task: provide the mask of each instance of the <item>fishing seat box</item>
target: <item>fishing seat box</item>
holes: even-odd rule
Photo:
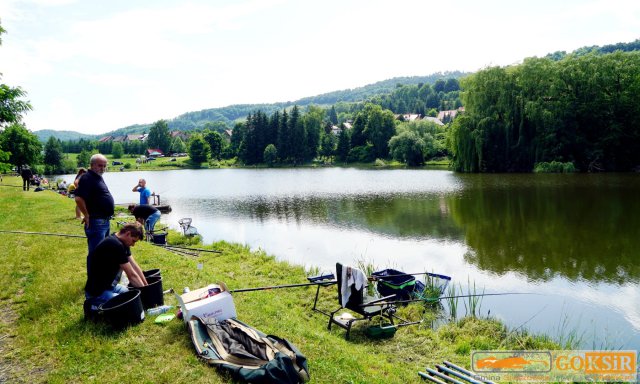
[[[211,284],[206,287],[187,292],[181,295],[175,294],[183,314],[183,319],[186,323],[194,316],[198,317],[204,320],[211,318],[215,318],[219,321],[237,317],[235,306],[231,294],[225,290],[223,286],[215,284]],[[210,290],[220,290],[220,292],[212,296],[208,295]]]

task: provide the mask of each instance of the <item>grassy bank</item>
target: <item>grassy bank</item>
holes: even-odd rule
[[[112,383],[133,382],[174,383],[223,383],[229,380],[198,360],[183,322],[176,320],[162,326],[149,321],[115,334],[104,327],[83,321],[82,307],[85,272],[86,241],[82,238],[0,233],[0,312],[0,382],[49,382],[53,383],[84,382]],[[508,331],[499,321],[469,318],[432,330],[428,321],[420,325],[400,329],[392,340],[376,341],[367,339],[363,333],[366,323],[352,331],[352,340],[344,340],[344,330],[335,327],[330,331],[326,330],[327,318],[311,311],[315,291],[310,288],[291,289],[240,293],[233,295],[239,319],[269,334],[275,334],[290,340],[308,357],[312,383],[397,383],[420,382],[416,372],[446,359],[468,367],[471,349],[518,349],[559,347],[546,338]],[[245,246],[221,242],[211,246],[223,254],[203,253],[200,257],[180,256],[146,243],[135,245],[133,254],[144,269],[161,268],[164,288],[200,287],[212,282],[223,281],[232,289],[269,285],[305,282],[305,268],[279,262],[273,257],[260,252],[251,252]],[[0,230],[83,234],[80,222],[74,219],[74,202],[50,191],[24,192],[18,187],[20,178],[6,176],[0,187]],[[335,288],[328,288],[322,291],[322,307],[336,309]],[[423,316],[421,305],[412,305],[402,310],[406,316]],[[167,304],[175,304],[175,299],[167,297]]]
[[[136,157],[127,156],[120,158],[114,158],[110,155],[106,155],[108,159],[108,167],[110,172],[147,171],[187,169],[199,169],[218,168],[239,167],[262,168],[270,168],[265,164],[247,166],[237,163],[235,159],[215,161],[215,160],[197,165],[192,164],[189,157],[179,157],[175,158],[167,157],[160,157],[155,160],[144,163],[136,163]],[[314,162],[299,165],[296,167],[323,167],[330,166],[343,167],[399,169],[407,168],[407,164],[394,160],[376,160],[375,162],[367,163],[346,163],[334,162],[332,163]],[[432,160],[426,163],[424,167],[432,169],[434,167],[441,169],[447,169],[450,161],[446,159]],[[287,168],[292,165],[280,164],[275,164],[274,168]],[[72,153],[64,154],[75,161],[77,157],[77,154]],[[113,160],[122,164],[113,165]]]

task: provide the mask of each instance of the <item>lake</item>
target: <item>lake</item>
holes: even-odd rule
[[[563,339],[575,334],[582,340],[582,349],[640,349],[640,267],[638,261],[640,246],[640,174],[580,174],[570,175],[506,174],[470,175],[441,170],[366,170],[351,168],[296,169],[225,169],[148,172],[108,172],[104,177],[117,203],[138,202],[138,194],[130,192],[139,177],[146,178],[148,186],[174,209],[160,220],[179,230],[178,219],[190,217],[206,243],[222,240],[245,244],[296,264],[333,272],[336,262],[353,265],[362,260],[381,268],[390,267],[412,273],[431,271],[451,276],[457,287],[466,293],[469,283],[485,293],[519,292],[528,294],[484,297],[481,312],[501,319],[512,328],[520,327]]]

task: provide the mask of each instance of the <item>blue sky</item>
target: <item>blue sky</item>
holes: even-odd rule
[[[570,51],[586,45],[600,45],[632,41],[640,37],[640,1],[565,0],[561,1],[467,0],[432,1],[428,0],[361,1],[339,0],[306,1],[281,0],[191,1],[157,0],[122,1],[74,0],[3,0],[0,4],[0,20],[6,31],[0,51],[2,82],[25,89],[34,108],[24,120],[31,131],[44,129],[67,130],[98,134],[133,124],[172,118],[186,112],[235,104],[287,101],[337,90],[357,87],[398,76],[426,75],[439,71],[456,70],[473,71],[492,65],[510,65],[530,56],[540,56],[559,50]]]

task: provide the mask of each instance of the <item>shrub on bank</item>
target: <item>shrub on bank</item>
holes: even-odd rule
[[[577,170],[572,162],[565,162],[554,161],[550,162],[540,162],[535,164],[534,169],[534,173],[573,173],[577,172]]]

